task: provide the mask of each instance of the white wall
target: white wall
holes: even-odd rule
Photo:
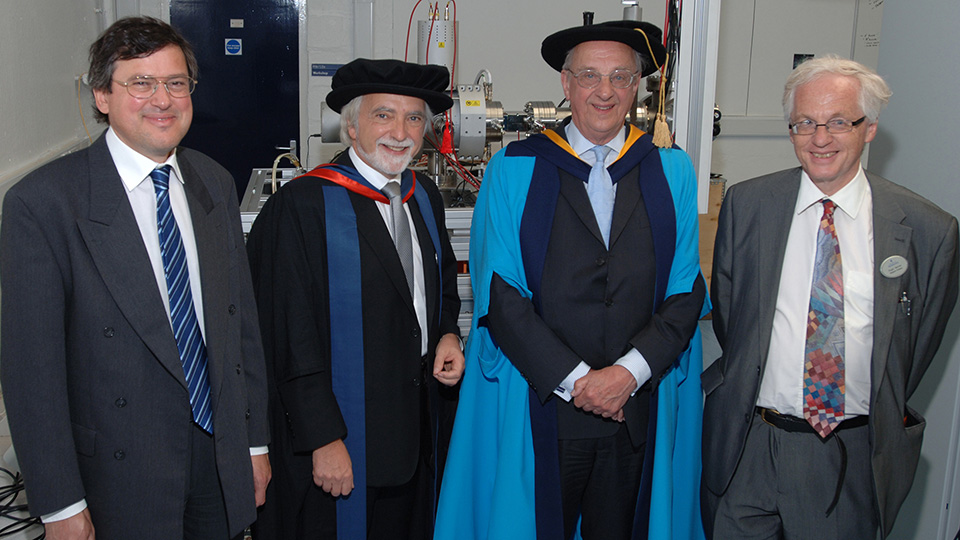
[[[881,116],[877,138],[873,141],[868,165],[870,169],[915,191],[954,215],[960,214],[960,145],[957,135],[959,118],[956,101],[960,84],[960,37],[955,26],[960,19],[960,3],[937,0],[915,0],[908,2],[887,2],[884,6],[883,34],[880,46],[878,70],[894,91],[889,107]],[[960,495],[956,494],[958,480],[956,468],[958,436],[960,373],[960,315],[955,312],[938,355],[910,403],[928,418],[921,463],[911,492],[896,523],[892,540],[927,539],[952,540],[960,525]]]
[[[0,23],[0,64],[4,71],[0,83],[0,198],[12,183],[34,167],[75,147],[87,138],[80,121],[77,100],[77,77],[87,69],[87,47],[96,38],[99,28],[95,0],[71,0],[67,2],[51,0],[6,0]],[[94,135],[101,130],[91,117],[89,92],[85,87],[81,93],[88,126]]]

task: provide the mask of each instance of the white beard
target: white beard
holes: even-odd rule
[[[395,177],[401,174],[405,170],[412,159],[414,153],[417,149],[413,140],[408,138],[402,141],[395,140],[388,136],[383,136],[376,141],[376,149],[372,154],[368,154],[360,145],[356,145],[356,150],[368,165],[385,176],[390,177]],[[381,148],[381,145],[396,147],[407,146],[407,151],[399,156],[394,156],[389,154]]]

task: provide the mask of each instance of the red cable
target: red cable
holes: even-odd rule
[[[662,45],[666,48],[668,29],[669,15],[670,5],[673,0],[666,0],[665,13],[665,18],[663,26],[662,37],[663,41]]]
[[[411,12],[410,17],[408,23],[408,27],[405,46],[405,52],[404,61],[407,62],[407,55],[409,46],[409,42],[410,32],[412,24],[412,19],[415,13],[416,8],[422,0],[417,0],[417,1]]]
[[[480,185],[480,181],[461,164],[458,159],[456,161],[448,155],[439,151],[440,144],[428,136],[424,138],[429,144],[435,148],[440,156],[442,156],[451,167],[460,179],[469,184],[475,188],[479,189]]]
[[[458,162],[454,162],[449,156],[442,154],[447,161],[452,167],[453,169],[461,179],[475,188],[479,189],[480,185],[478,180]]]

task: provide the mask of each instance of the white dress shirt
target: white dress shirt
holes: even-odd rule
[[[774,409],[783,414],[803,418],[803,387],[807,321],[817,237],[823,210],[822,199],[829,198],[840,209],[833,214],[841,254],[844,297],[844,344],[845,418],[869,414],[870,385],[873,332],[873,282],[874,256],[872,191],[861,166],[856,177],[834,195],[826,197],[804,172],[802,176],[797,201],[785,250],[768,355],[757,404],[762,407]]]
[[[202,289],[199,264],[193,226],[185,193],[183,176],[180,171],[175,151],[164,163],[157,163],[132,149],[120,140],[111,128],[107,130],[106,142],[125,188],[141,234],[167,314],[170,320],[169,300],[158,233],[156,192],[150,173],[160,165],[167,164],[171,166],[169,189],[169,197],[172,211],[179,229],[186,256],[192,296],[201,333],[205,334],[203,312]]]
[[[631,396],[651,377],[651,369],[642,354],[636,348],[632,348],[626,354],[616,361],[614,365],[619,365],[625,368],[634,376],[637,385]],[[584,137],[572,121],[566,126],[565,131],[569,144],[582,160],[592,167],[596,162],[596,154],[591,150],[596,145]],[[568,375],[553,392],[566,401],[570,401],[571,397],[570,393],[574,388],[575,382],[590,371],[589,365],[582,361]],[[616,161],[626,141],[626,129],[621,129],[614,138],[604,145],[613,150],[608,152],[604,160],[607,168]],[[618,185],[614,184],[614,193]]]
[[[415,224],[410,213],[409,204],[404,203],[403,208],[407,216],[411,236],[413,255],[414,285],[413,300],[415,310],[421,330],[421,355],[426,355],[428,348],[428,329],[426,317],[426,302],[422,255]],[[385,185],[391,181],[400,182],[400,178],[388,178],[365,163],[351,145],[348,151],[353,164],[363,177],[378,190],[382,190]],[[375,202],[391,237],[395,237],[392,214],[389,203]]]
[[[203,303],[199,264],[194,231],[184,188],[184,180],[179,168],[175,151],[164,163],[158,163],[130,148],[109,127],[105,135],[107,145],[124,187],[139,228],[143,242],[152,266],[158,290],[163,301],[168,320],[171,320],[167,285],[165,278],[158,231],[156,194],[150,173],[160,165],[167,164],[171,166],[170,180],[168,190],[171,208],[179,228],[187,262],[191,291],[201,334],[204,335]],[[82,512],[88,506],[83,499],[57,512],[41,516],[41,520],[45,523],[66,519]],[[267,454],[268,447],[251,447],[251,455]]]

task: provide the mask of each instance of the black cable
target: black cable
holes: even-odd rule
[[[35,526],[43,527],[39,517],[21,517],[13,514],[27,511],[27,504],[15,504],[16,499],[24,489],[23,479],[19,472],[15,473],[5,468],[0,467],[0,473],[10,478],[10,484],[0,486],[0,516],[11,522],[0,528],[0,538],[8,537]],[[35,540],[40,540],[46,537],[42,532]]]
[[[304,155],[304,159],[302,165],[305,170],[309,170],[309,159],[310,139],[315,137],[319,137],[322,135],[319,133],[309,135],[306,142],[306,146]]]
[[[665,44],[665,48],[669,56],[667,64],[664,68],[663,73],[665,85],[669,86],[673,78],[679,52],[679,45],[681,29],[680,26],[680,13],[679,0],[667,0],[667,24]]]
[[[450,208],[466,207],[465,194],[466,180],[461,179],[455,189],[451,192],[453,196],[450,202]]]

